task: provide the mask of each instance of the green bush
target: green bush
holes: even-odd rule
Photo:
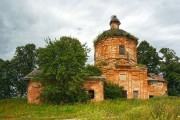
[[[105,66],[109,64],[108,62],[101,62],[99,63],[95,66],[100,67]]]
[[[101,76],[102,74],[102,73],[99,69],[98,67],[91,65],[87,64],[89,65],[86,65],[85,70],[85,74],[86,72],[87,76]]]
[[[100,41],[104,39],[104,38],[116,36],[117,37],[126,37],[132,39],[136,41],[138,41],[138,38],[131,34],[121,29],[116,29],[118,30],[114,29],[109,29],[111,30],[104,31],[95,38],[94,42],[94,46]]]
[[[38,61],[39,69],[43,71],[42,72],[41,78],[38,79],[41,84],[42,84],[43,88],[43,90],[40,96],[40,97],[45,103],[62,104],[70,104],[80,102],[85,102],[88,98],[86,91],[84,87],[84,79],[83,79],[85,75],[84,71],[86,60],[87,62],[87,54],[89,50],[85,44],[81,44],[79,40],[75,38],[65,36],[60,38],[61,39],[54,41],[49,40],[51,39],[47,39],[47,44],[45,48],[39,48],[38,51]]]
[[[104,86],[104,90],[105,94],[103,95],[105,95],[105,99],[111,99],[122,98],[123,87],[121,86],[115,85],[117,84],[109,83],[105,83]]]

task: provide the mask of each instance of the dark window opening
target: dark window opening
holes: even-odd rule
[[[122,92],[122,96],[123,98],[127,98],[127,90],[123,90]]]
[[[119,54],[121,55],[125,55],[125,46],[123,45],[119,45]]]
[[[149,98],[153,98],[155,96],[153,95],[149,95]]]
[[[88,91],[90,98],[90,99],[94,99],[94,90],[90,90]]]
[[[138,98],[138,91],[133,91],[133,98]]]

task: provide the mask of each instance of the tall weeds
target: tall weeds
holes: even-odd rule
[[[180,119],[180,98],[178,97],[165,97],[161,98],[155,98],[147,100],[131,99],[132,100],[122,99],[106,100],[99,103],[85,103],[87,104],[78,103],[74,105],[48,105],[44,104],[38,105],[29,105],[26,100],[16,99],[12,99],[0,100],[0,119],[6,117],[14,117],[17,119],[74,119],[99,120],[176,120]]]

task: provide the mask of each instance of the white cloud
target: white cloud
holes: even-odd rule
[[[89,63],[93,63],[93,56],[94,52],[93,43],[94,38],[101,32],[105,30],[109,29],[110,16],[116,14],[122,23],[121,28],[133,34],[142,40],[147,40],[151,44],[158,49],[164,47],[168,47],[175,50],[180,57],[180,43],[178,42],[180,35],[180,14],[177,12],[180,11],[179,4],[180,2],[177,0],[158,0],[160,1],[152,0],[146,0],[142,1],[134,0],[135,1],[127,0],[93,0],[89,1],[77,0],[60,0],[62,1],[56,0],[37,0],[19,0],[13,1],[7,0],[5,1],[0,1],[0,58],[7,59],[11,59],[14,53],[16,47],[29,43],[33,43],[38,46],[44,46],[45,42],[44,41],[45,38],[49,37],[53,39],[64,35],[71,36],[78,38],[83,43],[87,43],[92,50],[89,54],[90,58],[88,61]]]

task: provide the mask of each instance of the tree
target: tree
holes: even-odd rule
[[[35,68],[36,68],[36,46],[33,44],[26,44],[28,45],[18,47],[16,48],[15,55],[11,61],[12,63],[12,68],[10,69],[14,69],[14,75],[15,73],[14,78],[15,86],[17,89],[17,95],[18,93],[21,97],[22,96],[26,93],[27,89],[27,81],[24,80],[25,75],[26,75],[30,72]]]
[[[155,48],[148,43],[148,42],[144,40],[145,41],[142,41],[139,45],[137,49],[138,51],[137,50],[138,54],[138,62],[139,64],[143,64],[147,66],[148,70],[148,73],[157,73],[155,74],[159,73],[159,66],[158,68],[159,64],[159,57],[157,51],[156,53],[156,48]]]
[[[9,98],[15,96],[14,85],[14,72],[12,68],[12,64],[11,62],[7,60],[8,61],[4,61],[0,63],[0,99]]]
[[[91,65],[87,64],[85,67],[85,72],[87,75],[88,76],[101,76],[102,74],[102,73],[98,67],[96,66]]]
[[[81,102],[86,101],[86,97],[87,98],[83,83],[84,82],[83,78],[85,74],[84,73],[85,62],[87,61],[87,54],[89,51],[85,44],[81,44],[78,39],[64,36],[54,42],[49,39],[46,40],[47,44],[48,45],[44,48],[40,48],[38,51],[38,62],[39,66],[42,71],[42,75],[39,79],[44,88],[44,89],[40,97],[46,102],[55,103],[57,104]]]
[[[171,95],[180,95],[180,61],[179,63],[180,58],[178,57],[174,51],[174,50],[167,48],[162,48],[160,51],[160,52],[162,55],[161,60],[160,69],[166,80],[168,80],[168,94]]]
[[[4,60],[0,58],[0,63],[1,65],[4,61]]]

